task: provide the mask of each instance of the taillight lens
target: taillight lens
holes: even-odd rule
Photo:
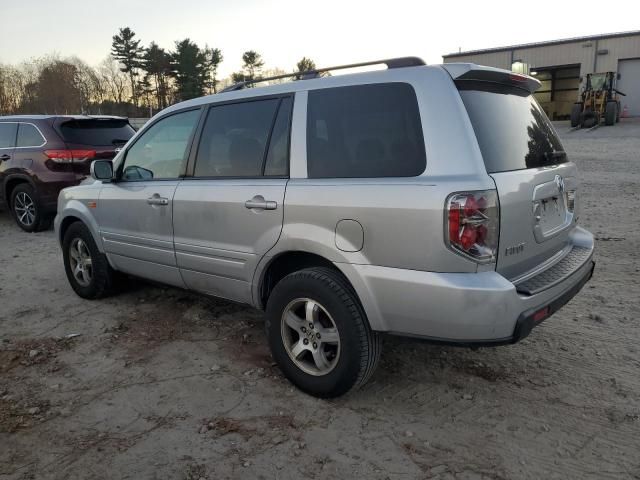
[[[65,149],[61,149],[59,150],[45,150],[45,155],[51,160],[57,163],[72,163],[75,161],[82,161],[92,159],[96,156],[96,151],[94,150]]]
[[[495,190],[465,192],[452,194],[446,201],[446,243],[454,251],[481,263],[495,262],[497,252],[499,232],[499,208],[497,198],[497,194]]]

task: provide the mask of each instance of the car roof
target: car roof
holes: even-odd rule
[[[159,112],[158,116],[162,116],[173,111],[210,104],[272,95],[281,95],[324,88],[372,83],[402,81],[412,77],[418,72],[422,72],[426,69],[441,69],[441,65],[421,65],[399,68],[394,68],[336,75],[291,81],[265,86],[258,86],[213,94],[184,101],[173,105]]]
[[[106,115],[51,115],[44,114],[40,115],[20,115],[0,116],[0,121],[34,121],[41,120],[64,119],[76,120],[95,119],[112,119],[127,120],[127,117]]]
[[[516,75],[509,71],[470,63],[420,65],[344,74],[290,81],[273,85],[252,87],[228,91],[192,99],[175,104],[159,112],[158,117],[177,110],[211,104],[272,95],[283,95],[303,91],[307,91],[325,88],[373,83],[396,82],[406,82],[417,78],[426,70],[438,70],[449,77],[454,78],[464,72],[486,71],[504,75]],[[539,82],[531,77],[520,75],[538,86]]]

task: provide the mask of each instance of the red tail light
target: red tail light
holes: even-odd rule
[[[447,211],[446,240],[449,247],[454,251],[481,263],[494,262],[497,253],[499,230],[499,209],[495,190],[457,193],[450,196],[447,201],[446,206]]]
[[[96,150],[79,150],[61,149],[59,150],[47,150],[44,152],[47,157],[55,162],[60,163],[71,163],[75,161],[81,161],[85,160],[92,159],[96,156]]]

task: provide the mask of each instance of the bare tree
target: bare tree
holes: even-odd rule
[[[103,86],[105,90],[105,99],[118,104],[124,103],[126,98],[129,94],[127,83],[128,79],[126,75],[118,68],[118,63],[109,56],[101,62],[98,68],[98,74],[102,81]]]

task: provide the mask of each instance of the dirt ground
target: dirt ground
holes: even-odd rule
[[[5,211],[0,214],[0,479],[224,479],[228,478],[507,479],[640,479],[640,122],[624,121],[619,126],[569,133],[567,123],[558,123],[568,153],[581,169],[581,223],[597,235],[597,266],[594,278],[576,298],[518,345],[476,350],[438,346],[397,338],[386,338],[381,366],[367,387],[334,401],[316,400],[292,388],[272,362],[265,341],[260,313],[248,308],[134,281],[125,292],[106,300],[91,302],[78,298],[68,286],[62,266],[62,257],[52,231],[29,235],[18,230]]]

